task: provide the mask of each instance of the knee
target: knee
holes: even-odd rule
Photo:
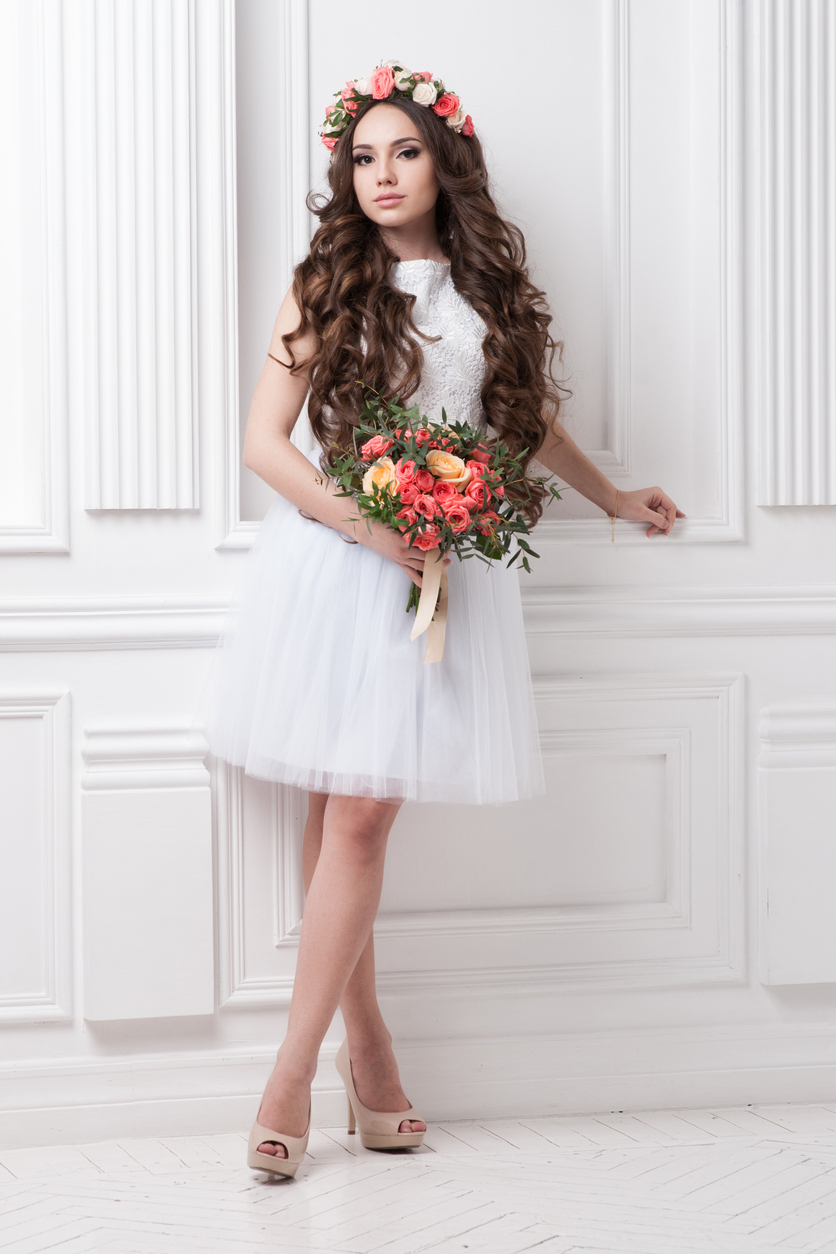
[[[347,806],[332,834],[338,839],[343,855],[360,864],[374,863],[383,855],[393,819],[390,806],[377,802],[354,798],[354,804]]]

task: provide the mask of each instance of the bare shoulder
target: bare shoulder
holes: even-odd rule
[[[283,341],[281,336],[291,334],[299,328],[303,319],[291,285],[284,297],[277,316],[272,335],[269,352],[283,364],[290,366],[291,362],[289,352]],[[305,363],[313,356],[317,346],[317,339],[314,330],[310,329],[291,342],[293,353],[297,362]]]

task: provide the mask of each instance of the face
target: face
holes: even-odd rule
[[[384,227],[396,228],[405,226],[434,213],[439,187],[427,147],[407,113],[396,106],[381,104],[369,110],[361,119],[354,130],[352,151],[354,166],[353,185],[362,211],[375,222]]]

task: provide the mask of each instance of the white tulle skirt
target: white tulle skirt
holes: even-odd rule
[[[278,496],[270,507],[242,570],[197,714],[213,753],[256,777],[287,783],[308,790],[380,799],[500,804],[544,793],[543,775],[516,569],[471,559],[450,564],[448,617],[444,655],[440,662],[423,665],[425,637],[409,641],[414,616],[404,611],[411,582],[402,570],[364,545],[346,543],[336,530],[302,517],[294,506]]]

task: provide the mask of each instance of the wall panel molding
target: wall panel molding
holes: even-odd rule
[[[197,223],[196,74],[203,70],[195,54],[196,24],[211,20],[211,6],[188,0],[164,0],[154,4],[125,0],[118,4],[82,5],[71,19],[82,27],[81,49],[86,61],[84,119],[91,211],[84,238],[87,281],[87,325],[94,337],[87,401],[85,504],[86,509],[197,509],[198,503],[197,293],[199,267],[212,261],[199,253]]]
[[[35,952],[39,971],[35,985],[30,989],[0,992],[0,1022],[60,1022],[72,1019],[73,937],[71,923],[72,878],[71,853],[72,839],[71,820],[70,695],[65,692],[25,692],[1,691],[0,696],[0,723],[19,723],[21,735],[27,725],[37,725],[37,760],[16,763],[15,773],[8,772],[3,782],[3,823],[8,839],[8,858],[14,854],[13,845],[38,861],[40,878],[38,902],[26,897],[26,916],[17,915],[14,901],[6,900],[1,927],[6,934],[1,950],[8,960],[25,949],[27,961]],[[25,881],[20,864],[12,863],[2,876],[8,889],[24,901]],[[37,829],[24,830],[18,826],[34,796],[38,798]],[[22,789],[16,806],[15,785]]]
[[[223,40],[223,105],[224,157],[222,198],[226,206],[224,240],[226,305],[226,406],[216,425],[216,547],[220,549],[249,549],[261,523],[241,519],[240,488],[241,460],[241,422],[238,380],[237,249],[236,201],[237,197],[235,107],[235,27],[232,0],[224,0],[230,7],[225,17]],[[310,217],[305,202],[310,189],[309,147],[310,125],[308,78],[308,0],[283,0],[280,11],[282,27],[280,44],[276,51],[276,78],[281,87],[277,141],[286,175],[276,213],[283,291],[290,285],[293,268],[307,253],[310,243]],[[293,442],[305,451],[313,443],[304,413],[294,428]]]
[[[31,135],[34,152],[27,153],[21,173],[32,175],[32,185],[16,184],[14,173],[9,180],[9,195],[21,194],[21,213],[27,220],[27,240],[33,240],[33,256],[26,244],[20,250],[32,299],[39,299],[36,352],[24,341],[22,363],[26,401],[27,413],[8,416],[22,442],[21,452],[30,462],[20,476],[40,480],[38,519],[7,519],[0,524],[0,554],[68,553],[69,549],[67,408],[67,270],[64,105],[63,23],[60,7],[33,0],[31,4],[16,6],[21,28],[19,45],[25,52],[19,70],[27,80],[21,94],[22,112],[27,113],[27,133]],[[23,324],[27,336],[33,332],[32,320],[10,310],[9,315]]]
[[[760,215],[757,384],[759,397],[761,452],[759,504],[764,505],[835,505],[836,501],[836,189],[833,178],[836,167],[836,12],[830,0],[761,0],[751,8],[753,28],[753,60],[757,81],[755,120],[759,163],[757,196]]]
[[[836,588],[752,588],[746,589],[655,587],[532,587],[522,584],[522,599],[527,633],[615,637],[762,636],[829,635],[836,633]],[[140,649],[211,648],[217,644],[228,605],[228,597],[189,596],[0,600],[0,652],[85,651]]]
[[[86,727],[82,744],[82,886],[84,946],[84,1015],[89,1021],[208,1015],[214,1012],[213,869],[209,775],[204,763],[207,747],[200,734],[171,719],[161,718],[158,722],[130,725],[112,723]]]

